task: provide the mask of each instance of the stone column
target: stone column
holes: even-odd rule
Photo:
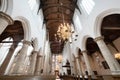
[[[0,75],[4,75],[5,72],[10,61],[12,57],[15,50],[15,48],[16,48],[18,43],[15,44],[14,42],[13,44],[10,48],[8,53],[4,61],[0,67]]]
[[[73,66],[72,64],[72,69],[71,70],[72,74],[77,75],[77,67],[75,59],[72,61]]]
[[[2,33],[8,25],[12,25],[14,23],[11,17],[6,14],[2,12],[0,12],[0,36]]]
[[[77,66],[77,73],[78,75],[82,75],[82,72],[81,67],[79,61],[79,57],[75,57]]]
[[[42,71],[42,57],[43,56],[39,55],[37,57],[37,62],[36,66],[35,75],[40,75]]]
[[[90,64],[88,57],[87,52],[86,50],[80,52],[83,54],[83,55],[87,69],[88,73],[88,75],[93,75],[93,74]]]
[[[104,39],[101,35],[100,37],[98,37],[94,39],[98,45],[101,52],[104,58],[108,64],[110,68],[112,74],[120,74],[120,66],[116,59],[115,58],[113,54],[112,56],[112,54],[108,48],[103,40]]]
[[[40,74],[43,74],[44,65],[45,61],[45,55],[42,55],[41,60],[41,67],[42,73]]]
[[[39,51],[33,51],[31,55],[30,66],[28,70],[28,75],[34,75],[35,71],[37,58],[38,52]]]
[[[24,66],[23,67],[24,71],[24,75],[28,75],[28,70],[30,66],[30,55],[26,55],[26,57],[24,61]]]
[[[25,58],[26,60],[28,48],[31,43],[30,41],[23,41],[23,46],[21,50],[19,52],[17,56],[18,56],[17,59],[15,66],[12,72],[12,74],[18,75],[16,74],[20,75],[24,75],[25,73],[25,69],[24,69],[26,65],[25,62]]]
[[[36,37],[34,40],[33,38],[32,45],[33,43],[33,48],[34,48],[32,53],[30,57],[31,57],[30,64],[30,66],[28,70],[28,74],[31,75],[35,75],[36,65],[37,67],[38,62],[37,61],[37,57],[39,53],[38,43],[38,39]]]
[[[51,58],[50,53],[51,55],[50,49],[50,45],[49,41],[46,41],[45,51],[45,55],[44,58],[45,58],[43,70],[43,74],[45,75],[49,75],[50,73],[50,56]]]

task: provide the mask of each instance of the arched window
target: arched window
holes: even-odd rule
[[[28,0],[28,4],[30,8],[33,12],[33,13],[37,13],[39,5],[39,4],[37,0]]]
[[[36,1],[37,0],[28,0],[29,5],[31,9],[32,11],[37,3],[36,2]]]
[[[77,30],[78,32],[83,29],[82,28],[82,27],[79,16],[77,14],[74,20],[74,23],[76,28],[76,32]]]

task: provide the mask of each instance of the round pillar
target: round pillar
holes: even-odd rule
[[[31,55],[30,66],[28,70],[28,74],[30,75],[34,75],[36,67],[36,63],[37,59],[38,51],[33,51]]]
[[[83,54],[83,55],[86,66],[87,67],[88,75],[93,75],[93,74],[90,64],[88,57],[87,52],[86,50],[80,52]]]
[[[42,72],[42,65],[43,67],[42,62],[42,57],[43,56],[39,55],[37,57],[37,62],[36,66],[35,75],[40,75]]]
[[[77,74],[82,76],[82,72],[79,60],[79,57],[75,57],[77,66]]]
[[[101,52],[104,58],[108,64],[110,68],[112,74],[120,74],[120,66],[116,59],[115,58],[113,54],[112,56],[112,54],[108,48],[103,40],[104,39],[101,35],[100,37],[98,37],[94,39],[98,45]]]
[[[12,74],[18,75],[16,74],[20,75],[24,75],[26,70],[25,69],[26,63],[25,65],[25,60],[27,56],[27,54],[28,48],[31,43],[30,41],[23,41],[23,46],[21,50],[19,52],[17,56],[18,56],[17,59],[15,66],[12,72]]]

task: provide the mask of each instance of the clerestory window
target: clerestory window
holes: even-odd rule
[[[28,0],[28,3],[31,9],[32,11],[37,3],[36,0]]]
[[[94,7],[95,6],[95,2],[92,0],[82,0],[80,6],[81,4],[81,7],[88,13],[86,14],[90,14],[90,13]]]

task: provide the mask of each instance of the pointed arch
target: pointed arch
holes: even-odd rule
[[[120,9],[114,8],[116,9],[110,9],[103,12],[97,16],[95,21],[94,28],[94,37],[98,37],[101,36],[101,24],[104,17],[112,14],[120,14]]]
[[[86,42],[89,37],[92,37],[88,35],[87,35],[83,37],[82,39],[82,43],[81,47],[82,45],[81,50],[86,50]]]
[[[24,33],[24,40],[32,41],[31,40],[31,30],[29,21],[25,18],[20,16],[17,17],[13,20],[18,20],[22,22]]]
[[[1,11],[0,12],[0,26],[1,24],[0,29],[0,36],[1,34],[5,29],[8,25],[10,25],[14,23],[13,19],[8,15],[5,13]]]

